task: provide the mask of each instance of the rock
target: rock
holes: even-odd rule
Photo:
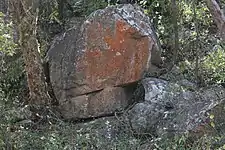
[[[143,72],[147,70],[150,64],[151,51],[152,47],[156,42],[152,34],[151,25],[148,17],[144,15],[139,7],[135,7],[131,5],[119,5],[106,8],[106,9],[97,11],[91,14],[85,22],[83,23],[80,34],[76,32],[80,30],[72,28],[60,37],[58,43],[55,43],[49,51],[48,55],[50,66],[50,74],[53,87],[60,91],[70,90],[73,95],[80,95],[95,91],[100,90],[108,86],[120,86],[135,82],[141,79]]]
[[[120,103],[116,104],[119,101],[114,98],[110,99],[110,101],[104,96],[99,100],[90,97],[93,92],[101,90],[107,94],[109,93],[103,89],[110,87],[123,87],[138,82],[142,77],[145,72],[149,70],[151,62],[151,52],[154,46],[154,51],[159,51],[157,43],[157,39],[151,27],[150,19],[144,14],[139,6],[133,6],[129,4],[125,5],[112,6],[93,12],[83,23],[82,19],[78,19],[78,23],[67,31],[54,39],[53,43],[46,57],[49,64],[49,70],[50,79],[56,98],[61,106],[70,113],[73,113],[77,115],[64,115],[67,116],[79,117],[81,116],[85,117],[102,115],[114,111]],[[98,111],[94,112],[92,109],[88,110],[81,110],[82,107],[91,101],[92,104],[105,104],[103,105],[94,105]],[[129,100],[122,100],[127,102],[122,102],[120,107],[125,108]],[[159,53],[154,53],[157,54],[155,59],[161,60]],[[119,99],[123,99],[125,95],[121,94]],[[81,108],[74,110],[70,108]],[[110,110],[108,106],[112,107]],[[70,23],[68,26],[72,26]]]
[[[64,118],[69,119],[74,118],[72,119],[90,118],[100,116],[104,116],[108,114],[112,114],[117,111],[121,111],[126,107],[128,106],[128,100],[132,98],[131,97],[127,97],[132,95],[133,90],[128,90],[124,88],[120,87],[116,87],[112,88],[108,87],[100,91],[88,94],[75,97],[73,97],[69,100],[64,102],[65,103],[61,103],[60,109]]]
[[[66,20],[65,27],[66,30],[69,30],[73,28],[80,28],[82,23],[85,21],[85,17],[74,17],[70,18],[70,20]]]
[[[162,113],[163,112],[155,111],[155,107],[147,104],[145,102],[143,103],[139,103],[134,106],[129,113],[129,117],[132,128],[136,133],[141,133],[139,134],[146,133],[154,134],[155,130],[155,126],[160,119],[161,119]]]
[[[166,81],[161,79],[151,78],[147,78],[142,81],[145,89],[145,101],[141,103],[136,104],[129,112],[128,118],[133,129],[138,133],[149,133],[155,134],[159,136],[167,135],[171,135],[189,132],[197,134],[216,132],[213,128],[219,130],[225,131],[224,122],[225,121],[223,116],[225,115],[224,103],[225,91],[223,87],[219,86],[213,86],[199,89],[195,91],[189,89],[176,83]],[[212,127],[212,121],[215,125],[215,127]]]

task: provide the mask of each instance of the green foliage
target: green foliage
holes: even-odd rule
[[[10,56],[5,56],[1,61],[0,83],[0,92],[1,90],[5,98],[7,97],[9,98],[5,100],[9,100],[11,98],[22,98],[22,95],[23,97],[25,93],[24,92],[26,89],[26,80],[25,76],[23,60],[21,57],[21,55],[17,54],[18,55]],[[12,102],[7,101],[10,103]]]
[[[215,33],[215,28],[212,21],[211,16],[207,7],[205,3],[200,1],[197,3],[188,3],[184,1],[183,0],[180,4],[180,21],[179,25],[180,31],[180,40],[179,38],[180,44],[180,59],[185,58],[189,60],[190,61],[195,59],[198,52],[198,57],[203,57],[207,52],[211,50],[212,46],[211,47],[212,43],[216,42]],[[196,16],[194,15],[193,8],[195,4],[196,10]]]
[[[199,138],[195,137],[191,137],[197,139],[195,140],[191,139],[191,138],[189,135],[189,133],[186,134],[180,135],[173,136],[175,137],[169,138],[161,139],[155,142],[155,147],[160,150],[204,150],[212,150],[210,149],[218,150],[222,150],[223,148],[223,144],[216,144],[224,138],[224,136],[220,136],[216,137],[207,135],[205,135]]]
[[[202,137],[195,140],[191,139],[188,134],[178,135],[174,137],[157,138],[153,137],[149,137],[141,138],[141,136],[138,137],[133,135],[131,131],[126,128],[120,128],[119,132],[118,132],[110,138],[105,137],[108,133],[102,134],[101,130],[104,130],[102,124],[97,121],[87,123],[83,123],[75,124],[58,120],[51,124],[20,124],[4,123],[4,134],[0,134],[0,143],[4,147],[8,144],[12,146],[15,149],[25,149],[62,150],[62,149],[69,150],[78,149],[85,150],[94,149],[98,150],[105,149],[128,150],[141,150],[145,149],[170,150],[201,150],[203,149],[208,150],[213,149],[218,150],[222,150],[223,144],[222,139],[225,137],[212,137],[206,135]],[[10,129],[12,130],[5,130]]]
[[[78,150],[100,149],[98,150],[105,149],[128,150],[137,150],[141,143],[141,141],[137,139],[130,133],[121,128],[120,132],[114,134],[111,138],[107,138],[108,133],[103,133],[102,130],[104,130],[104,122],[99,124],[99,121],[94,121],[90,123],[85,123],[75,124],[58,120],[50,125],[51,124],[38,124],[38,126],[33,125],[29,127],[25,127],[29,125],[22,124],[14,125],[17,130],[10,133],[11,137],[10,141],[15,149],[22,149],[27,150],[25,149],[56,150],[63,150],[61,149],[69,150],[80,149]],[[36,130],[32,129],[36,127]],[[117,128],[117,126],[114,127]]]
[[[210,84],[215,83],[224,83],[225,81],[225,51],[224,47],[218,46],[219,45],[215,46],[213,50],[209,55],[205,56],[205,57],[202,63],[202,74],[206,83]]]
[[[17,46],[17,45],[14,41],[14,35],[15,31],[12,22],[10,22],[9,18],[6,18],[3,13],[0,12],[0,146],[3,150],[11,147],[11,135],[9,131],[10,127],[15,120],[15,113],[13,113],[14,107],[13,105],[19,102],[19,98],[22,98],[22,91],[25,86],[24,87],[25,80],[24,76],[22,58],[18,58],[19,51],[16,50]]]
[[[4,20],[4,14],[0,12],[0,54],[13,55],[15,52],[16,45],[13,40],[13,26],[12,22],[8,22]]]
[[[12,137],[11,136],[10,130],[17,117],[16,118],[15,107],[14,107],[17,101],[18,103],[18,100],[16,98],[12,99],[6,98],[4,93],[0,90],[0,148],[4,150],[5,150],[10,147],[11,147],[12,143],[11,142]],[[11,102],[11,104],[8,103]],[[13,103],[15,104],[12,104]]]
[[[105,8],[107,5],[107,3],[102,0],[72,0],[71,5],[73,9],[75,14],[79,14],[81,16],[88,16],[88,15],[96,10]]]
[[[6,97],[4,98],[8,97],[9,99],[2,99],[3,101],[7,100],[7,102],[11,98],[19,97],[18,96],[20,92],[21,94],[23,88],[25,84],[24,84],[25,77],[24,79],[23,63],[21,55],[19,54],[19,50],[15,50],[17,49],[17,45],[14,41],[14,35],[15,31],[12,23],[4,14],[0,12],[0,90],[1,96]]]
[[[178,10],[178,22],[179,38],[179,42],[178,61],[182,61],[187,59],[189,61],[193,61],[196,57],[196,52],[198,51],[199,58],[200,57],[204,56],[207,51],[210,51],[212,43],[216,42],[215,33],[215,25],[214,25],[210,14],[205,2],[203,1],[190,1],[182,0],[177,2]],[[145,11],[150,17],[155,27],[162,45],[163,51],[163,56],[169,59],[172,58],[173,52],[174,40],[175,42],[173,23],[173,13],[172,8],[171,1],[165,0],[151,0],[146,2],[142,5],[145,9]],[[194,4],[196,8],[196,17],[194,14],[193,8]],[[198,36],[197,34],[198,31]]]
[[[145,143],[149,144],[152,139],[144,140],[133,135],[131,131],[126,129],[112,140],[99,135],[95,128],[103,129],[99,124],[94,126],[91,124],[85,129],[77,124],[70,123],[55,119],[54,123],[37,124],[31,121],[30,123],[18,123],[18,116],[15,115],[20,113],[21,108],[17,106],[21,99],[28,99],[23,95],[27,85],[26,84],[24,66],[21,55],[17,53],[19,55],[1,57],[0,88],[0,148],[13,147],[16,149],[44,149],[48,150],[75,149],[116,149],[120,150],[141,149],[141,145]],[[193,79],[195,63],[194,60],[197,50],[200,50],[199,57],[204,58],[201,66],[201,74],[207,83],[215,83],[225,82],[225,47],[219,47],[205,57],[205,53],[209,51],[215,41],[213,23],[207,8],[204,2],[200,1],[196,4],[196,18],[194,17],[192,1],[182,0],[178,4],[179,10],[178,23],[179,27],[180,57],[180,66],[183,73]],[[60,18],[59,4],[57,0],[43,0],[41,3],[39,18],[39,29],[38,33],[43,57],[50,42],[55,35],[65,30],[63,24],[74,17],[86,17],[95,10],[103,8],[107,6],[106,2],[102,0],[67,0],[63,10],[63,18]],[[167,0],[140,0],[140,5],[144,8],[146,13],[150,16],[158,32],[159,37],[163,45],[171,47],[174,39],[173,35],[171,3]],[[158,149],[186,149],[212,149],[212,143],[216,140],[207,135],[197,141],[191,142],[187,135],[182,135],[172,138],[168,138],[151,143]],[[11,22],[5,23],[3,14],[0,14],[0,52],[9,55],[15,54],[16,44],[13,41],[13,27]],[[167,48],[164,53],[169,57],[169,52]],[[200,34],[197,40],[197,29]],[[198,23],[197,28],[195,22]]]

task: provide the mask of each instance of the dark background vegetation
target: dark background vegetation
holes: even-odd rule
[[[3,0],[0,4],[3,13],[0,13],[0,116],[0,146],[4,149],[53,149],[51,150],[73,149],[75,142],[80,148],[85,149],[93,143],[97,144],[99,149],[108,146],[108,149],[112,148],[119,149],[132,149],[139,148],[143,141],[137,138],[133,145],[128,141],[133,139],[133,135],[129,130],[120,135],[120,139],[113,141],[103,141],[106,139],[98,139],[97,135],[93,134],[88,138],[86,133],[77,133],[78,126],[68,122],[64,122],[55,116],[54,112],[48,112],[44,123],[34,123],[30,120],[27,108],[28,90],[21,51],[17,44],[17,34],[7,12],[7,7],[6,0]],[[204,0],[181,0],[177,1],[175,6],[173,0],[140,0],[135,2],[144,8],[145,13],[150,17],[161,44],[162,50],[162,57],[164,58],[165,68],[170,68],[174,65],[179,66],[185,76],[190,80],[196,83],[200,86],[205,86],[213,84],[224,84],[225,80],[225,73],[224,69],[225,61],[225,49],[223,41],[217,35],[217,29],[215,24],[212,19]],[[108,6],[117,4],[118,2],[114,0],[109,3],[105,0],[42,0],[40,6],[38,25],[38,38],[40,45],[40,52],[43,60],[53,38],[58,34],[68,29],[70,21],[80,17],[86,17],[95,10],[104,8]],[[179,137],[163,143],[158,143],[158,147],[173,149],[184,149],[185,137]],[[200,149],[203,144],[210,144],[211,139],[203,138],[203,140],[208,142],[200,142],[193,145]],[[219,3],[223,7],[224,1]],[[76,141],[69,141],[74,137]]]

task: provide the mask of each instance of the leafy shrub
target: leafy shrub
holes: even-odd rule
[[[17,98],[22,98],[22,95],[23,97],[25,93],[24,93],[27,88],[26,80],[25,76],[24,65],[22,57],[19,55],[16,55],[12,56],[6,56],[2,59],[1,63],[0,82],[0,90],[8,102],[6,103],[8,103],[10,99]]]
[[[210,54],[205,57],[202,63],[202,75],[206,83],[212,84],[213,83],[221,83],[225,82],[225,51],[224,47],[219,46],[215,46],[213,50]]]
[[[3,53],[7,55],[13,55],[15,52],[16,45],[13,40],[13,26],[12,22],[8,22],[3,18],[5,18],[4,14],[0,12],[0,54],[3,55]]]
[[[21,55],[17,49],[17,45],[15,42],[15,31],[12,22],[11,22],[9,17],[7,17],[2,13],[0,11],[0,91],[2,95],[1,96],[5,97],[5,99],[1,99],[5,102],[9,100],[10,98],[14,98],[21,94],[22,90],[25,86],[25,80],[23,63]]]
[[[164,150],[204,150],[210,150],[212,149],[217,150],[221,150],[225,148],[225,145],[222,143],[220,143],[224,137],[225,136],[213,136],[205,135],[199,138],[199,139],[192,140],[189,134],[189,133],[188,133],[181,135],[177,135],[171,138],[165,138],[167,139],[162,138],[155,142],[155,144],[154,144],[157,149]],[[195,138],[197,138],[196,136]]]

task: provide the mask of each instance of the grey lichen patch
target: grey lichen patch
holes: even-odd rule
[[[200,89],[196,89],[195,91],[191,91],[176,83],[165,81],[160,79],[152,78],[146,78],[142,83],[145,88],[145,101],[141,103],[135,105],[130,111],[130,119],[131,125],[135,131],[144,133],[154,129],[154,132],[159,136],[171,134],[178,134],[187,132],[191,131],[195,132],[197,130],[202,126],[206,133],[207,131],[208,122],[209,116],[206,114],[209,112],[220,112],[224,115],[224,111],[220,111],[220,106],[224,106],[224,102],[225,92],[223,88],[219,86],[213,86]],[[217,123],[221,124],[221,117],[218,117]]]

